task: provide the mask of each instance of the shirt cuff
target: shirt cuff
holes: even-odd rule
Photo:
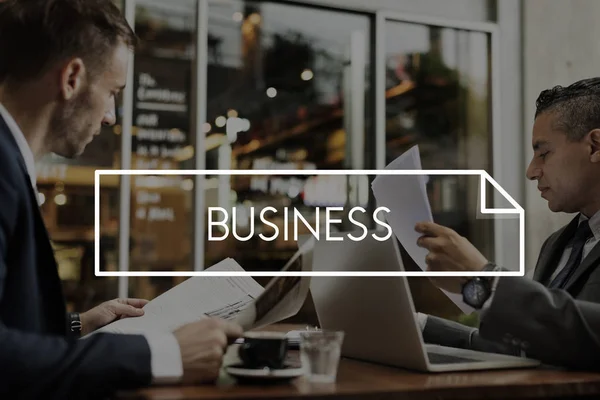
[[[424,314],[419,312],[418,314],[417,312],[417,319],[422,334],[423,332],[427,322],[427,314]]]
[[[179,345],[174,335],[169,333],[144,333],[150,349],[151,357],[152,385],[162,385],[179,383],[183,376],[183,365],[181,357],[181,353]]]

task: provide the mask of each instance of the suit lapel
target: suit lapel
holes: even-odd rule
[[[48,322],[52,325],[52,331],[61,334],[65,334],[66,322],[66,308],[58,268],[49,235],[39,207],[37,193],[31,185],[31,181],[25,165],[24,161],[21,156],[21,167],[26,178],[30,201],[30,206],[33,214],[37,247],[38,259],[37,266],[38,274],[44,278],[44,283],[41,288],[45,293],[45,298],[58,300],[44,304]]]
[[[579,213],[567,226],[557,232],[549,238],[546,247],[541,255],[535,271],[533,279],[546,285],[549,284],[550,277],[555,270],[565,248],[573,236],[578,225],[579,217]],[[600,263],[600,242],[592,250],[577,268],[566,284],[564,289],[568,291],[573,288],[580,279],[592,268]]]
[[[555,270],[564,250],[568,243],[572,238],[577,227],[579,218],[579,213],[569,224],[558,231],[549,238],[544,250],[540,255],[540,258],[535,270],[533,279],[546,285]]]
[[[584,276],[590,269],[597,265],[600,260],[600,247],[597,243],[594,247],[577,268],[567,282],[565,286],[565,290],[569,291],[577,282],[580,278]]]

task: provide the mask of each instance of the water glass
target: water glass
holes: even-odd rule
[[[302,366],[309,381],[323,383],[332,383],[336,381],[337,374],[341,351],[344,338],[344,332],[340,331],[321,331],[308,331],[300,333],[300,353]]]

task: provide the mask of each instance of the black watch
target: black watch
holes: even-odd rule
[[[69,327],[72,333],[78,337],[81,337],[82,325],[80,317],[80,314],[76,312],[72,312],[68,314],[68,319]]]
[[[492,293],[492,277],[475,277],[470,279],[463,285],[462,289],[463,301],[470,306],[476,309],[481,309],[485,303],[490,297]],[[488,263],[481,271],[493,271],[497,266],[493,263]]]
[[[490,280],[485,277],[475,277],[470,279],[463,285],[462,289],[463,301],[470,306],[476,309],[481,309],[486,301],[488,300],[492,293]]]

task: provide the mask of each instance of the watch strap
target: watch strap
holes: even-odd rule
[[[70,332],[80,338],[82,330],[82,325],[80,317],[80,314],[77,312],[71,312],[69,313],[68,314],[68,321]]]
[[[482,271],[489,272],[503,271],[507,271],[508,270],[492,262],[488,262]],[[491,289],[492,295],[495,291],[500,277],[499,276],[495,276],[491,277],[484,277],[489,280],[491,284]]]
[[[492,262],[489,262],[483,267],[482,272],[491,272],[496,270],[497,266],[496,264]]]

